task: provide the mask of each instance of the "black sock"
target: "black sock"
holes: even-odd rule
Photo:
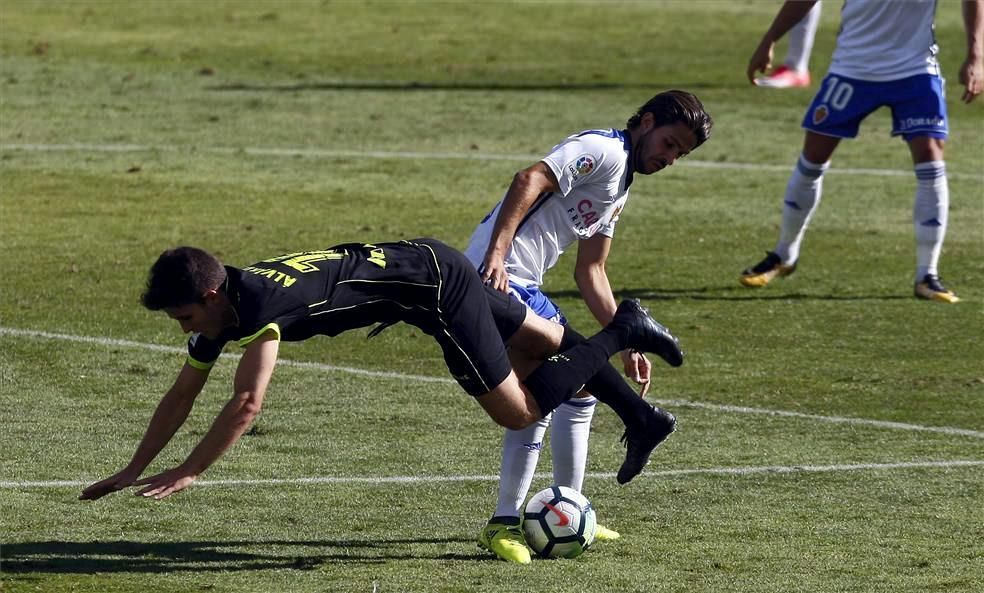
[[[519,517],[507,516],[493,516],[489,521],[489,523],[500,523],[509,526],[517,526],[521,524]]]
[[[581,389],[598,371],[603,366],[607,366],[610,353],[603,343],[599,343],[593,340],[585,340],[571,348],[553,355],[548,358],[523,381],[540,408],[541,415],[545,416],[559,405],[577,394]]]
[[[648,412],[649,404],[634,391],[626,382],[621,375],[606,359],[606,364],[602,365],[596,374],[587,381],[584,388],[598,399],[613,409],[627,427],[636,425]],[[560,348],[561,352],[578,344],[583,343],[586,339],[569,326],[565,326],[564,333]]]
[[[624,329],[608,326],[589,338],[585,338],[574,330],[565,325],[564,332],[559,352],[563,352],[566,350],[586,341],[593,343],[603,348],[609,358],[627,347],[627,335]],[[570,341],[569,345],[565,348],[564,343]]]

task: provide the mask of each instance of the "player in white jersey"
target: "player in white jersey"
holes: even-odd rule
[[[585,131],[570,137],[555,147],[542,161],[557,180],[557,190],[540,193],[526,211],[513,237],[509,253],[504,262],[510,281],[524,287],[541,286],[545,272],[555,264],[565,249],[579,239],[588,239],[596,235],[612,238],[617,219],[627,199],[632,178],[632,169],[628,159],[631,140],[624,130],[607,129]],[[483,264],[504,200],[498,203],[477,228],[465,253],[477,267]]]
[[[634,176],[655,173],[705,142],[713,122],[695,95],[681,91],[668,91],[654,96],[627,122],[627,129],[588,130],[571,136],[553,148],[541,161],[517,173],[504,197],[477,227],[465,252],[487,283],[527,304],[538,315],[564,324],[568,333],[576,335],[556,305],[539,290],[544,275],[570,245],[577,243],[576,282],[586,305],[602,326],[612,319],[616,304],[605,269],[616,222],[628,197]],[[499,496],[495,513],[479,535],[479,544],[504,560],[521,563],[531,562],[520,527],[520,509],[530,487],[550,417],[526,429],[506,431],[503,445]],[[582,490],[589,430],[597,398],[608,404],[608,393],[633,391],[613,368],[585,386],[585,395],[553,413],[552,446],[555,483]],[[642,386],[642,396],[648,390],[651,363],[638,352],[622,352],[626,374]],[[665,419],[665,439],[673,430],[676,422],[672,414],[656,409]],[[615,539],[618,534],[601,526],[597,538]],[[661,355],[670,364],[677,367],[683,360]],[[620,416],[631,412],[612,407]],[[618,475],[620,484],[630,478]]]
[[[935,0],[888,1],[884,0],[846,0],[842,12],[842,23],[830,69],[802,122],[806,132],[803,150],[785,191],[780,237],[774,249],[761,262],[743,271],[739,281],[745,286],[760,287],[795,270],[806,229],[820,201],[823,176],[841,139],[856,137],[860,122],[882,105],[891,108],[893,121],[892,136],[901,136],[909,145],[917,181],[913,215],[917,250],[914,290],[915,297],[953,304],[960,300],[939,281],[938,262],[947,226],[949,194],[944,159],[944,144],[948,135],[947,112],[934,35]],[[967,57],[958,74],[965,89],[961,99],[967,104],[984,90],[984,0],[964,0],[962,7],[968,43]],[[755,73],[770,66],[774,43],[812,8],[813,1],[786,1],[751,58],[746,73],[753,83]]]

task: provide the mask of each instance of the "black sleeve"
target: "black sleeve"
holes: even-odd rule
[[[188,364],[201,370],[207,370],[211,368],[221,353],[227,341],[223,339],[217,340],[211,340],[201,335],[196,333],[189,338],[188,345]]]

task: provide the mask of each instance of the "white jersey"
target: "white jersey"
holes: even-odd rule
[[[842,9],[841,25],[829,72],[846,77],[875,82],[896,80],[922,74],[941,74],[937,58],[938,49],[934,34],[934,19],[937,0],[846,0]]]
[[[555,265],[561,254],[576,240],[589,238],[597,234],[612,237],[617,219],[628,197],[628,188],[632,181],[632,168],[629,160],[631,144],[626,132],[613,129],[603,130],[590,130],[571,136],[556,146],[542,161],[552,170],[559,184],[559,192],[542,193],[530,208],[517,228],[510,250],[505,258],[506,270],[512,281],[524,286],[540,286],[546,271]],[[477,267],[482,265],[502,203],[501,199],[474,231],[464,255]]]

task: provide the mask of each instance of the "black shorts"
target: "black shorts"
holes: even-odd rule
[[[427,329],[441,345],[447,366],[452,375],[469,394],[477,396],[487,393],[500,384],[512,370],[504,344],[523,323],[527,310],[525,306],[507,295],[484,285],[475,269],[463,254],[434,239],[419,239],[411,242],[430,250],[437,264],[439,280],[438,314],[435,326]]]

